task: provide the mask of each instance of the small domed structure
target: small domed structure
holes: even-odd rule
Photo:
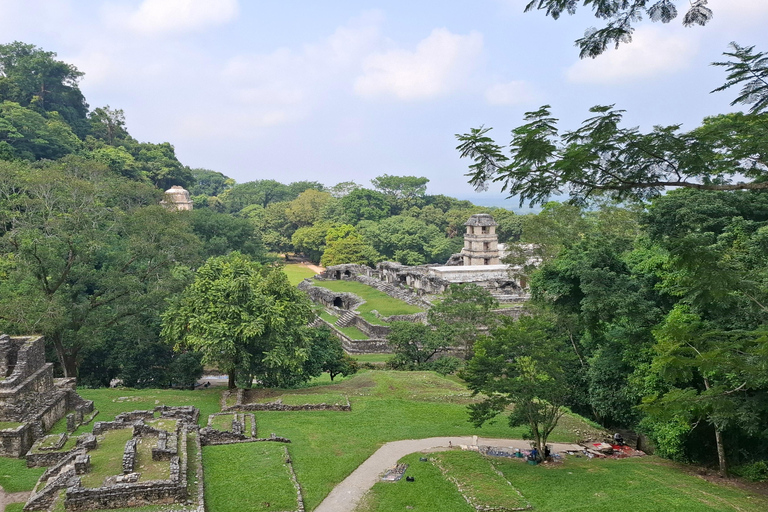
[[[501,263],[498,245],[498,237],[495,231],[497,224],[491,215],[485,213],[472,215],[466,223],[467,229],[465,236],[464,249],[460,252],[463,257],[465,266],[480,265],[497,265]]]
[[[160,203],[165,207],[172,210],[193,210],[193,203],[190,197],[189,191],[178,185],[174,185],[165,192],[165,199]]]

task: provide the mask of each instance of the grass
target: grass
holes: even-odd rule
[[[232,422],[234,418],[234,414],[228,414],[222,415],[213,416],[210,422],[210,426],[215,429],[222,431],[230,431],[232,427]]]
[[[329,313],[323,308],[316,308],[317,315],[321,318],[334,326],[352,340],[368,340],[370,337],[358,328],[353,326],[341,327],[335,325],[339,318]]]
[[[317,274],[316,272],[310,269],[305,266],[297,264],[286,264],[283,268],[288,277],[289,282],[294,286],[298,285],[302,281],[306,278],[310,278]]]
[[[170,478],[170,461],[156,461],[152,460],[152,447],[157,446],[158,437],[146,436],[140,438],[137,448],[137,453],[134,470],[141,473],[140,481],[159,480],[166,480]]]
[[[285,459],[284,443],[259,442],[255,443],[203,447],[204,472],[206,495],[206,508],[214,512],[269,511],[289,511],[298,509],[296,490],[293,485]]]
[[[5,510],[5,512],[23,512],[23,509],[24,503],[13,503],[15,504],[10,504],[6,505]]]
[[[393,315],[403,315],[416,313],[424,311],[422,308],[408,304],[402,300],[396,299],[376,289],[356,281],[315,281],[314,284],[337,292],[348,292],[353,293],[366,301],[363,305],[358,306],[357,310],[369,323],[381,325],[386,324],[371,312],[376,309],[384,318]]]
[[[20,459],[0,457],[0,484],[7,493],[12,493],[32,490],[45,470],[45,468],[27,468],[25,460]]]
[[[146,421],[147,425],[155,428],[169,432],[175,432],[178,424],[178,420],[171,418],[159,418],[152,420]]]
[[[702,512],[733,511],[756,512],[768,510],[768,499],[725,485],[718,485],[681,471],[676,465],[655,457],[636,458],[615,460],[568,457],[563,465],[531,466],[516,460],[493,459],[493,464],[531,503],[536,511],[545,512],[566,511],[612,512],[618,510],[631,510],[635,512],[646,512],[668,510],[691,512]]]
[[[283,404],[290,405],[321,404],[346,404],[347,400],[343,394],[339,393],[325,393],[319,392],[323,388],[319,388],[317,393],[312,388],[306,389],[296,390],[292,392],[283,392],[279,390],[259,389],[251,390],[248,395],[247,401],[250,403],[269,403],[281,400]]]
[[[387,353],[373,353],[371,354],[353,354],[352,357],[360,363],[386,363],[394,355]]]
[[[438,468],[442,469],[446,478],[456,483],[463,495],[476,507],[482,507],[491,509],[503,507],[518,508],[525,508],[529,506],[528,501],[501,475],[496,471],[487,458],[475,452],[459,451],[449,451],[435,454],[430,458]]]
[[[424,455],[420,453],[414,453],[403,458],[398,462],[410,464],[403,478],[396,482],[379,482],[375,484],[357,507],[356,512],[399,512],[410,509],[414,512],[472,512],[476,510],[466,502],[454,484],[445,479],[440,470],[434,464],[418,461]],[[407,482],[405,476],[414,476],[414,482]]]
[[[14,429],[19,427],[19,426],[23,425],[23,423],[13,422],[0,421],[0,430],[10,429]]]
[[[98,448],[89,452],[91,459],[91,471],[81,476],[83,487],[95,488],[101,487],[105,478],[109,476],[119,475],[123,474],[122,467],[122,461],[126,442],[132,438],[132,428],[126,428],[124,429],[114,430],[105,432],[103,439],[99,439]]]

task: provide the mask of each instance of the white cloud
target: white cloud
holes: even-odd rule
[[[436,29],[425,39],[419,42],[414,52],[400,49],[370,55],[363,62],[364,74],[357,78],[354,85],[355,92],[363,97],[392,96],[404,100],[413,100],[426,99],[444,95],[462,86],[473,69],[483,49],[483,39],[481,34],[474,32],[467,35],[454,34],[444,28]]]
[[[642,79],[648,79],[663,74],[673,73],[685,67],[698,48],[698,40],[691,33],[677,34],[668,27],[645,26],[637,29],[630,44],[623,44],[617,49],[611,48],[602,55],[594,59],[582,59],[566,70],[566,76],[569,81],[579,83],[617,84]]]
[[[491,105],[498,106],[512,106],[535,102],[540,100],[541,95],[530,83],[523,81],[513,81],[505,83],[497,83],[492,85],[486,89],[485,94],[486,102]]]
[[[144,0],[135,12],[127,14],[121,14],[124,23],[130,28],[139,32],[158,34],[195,31],[209,27],[224,24],[237,17],[239,10],[237,0]]]
[[[713,19],[712,23],[718,25],[723,24],[742,27],[768,23],[768,1],[764,0],[710,0],[710,7],[713,11]]]

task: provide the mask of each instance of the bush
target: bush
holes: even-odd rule
[[[756,482],[763,482],[768,481],[768,461],[762,460],[742,465],[732,468],[732,473],[743,478]]]
[[[444,356],[424,365],[425,369],[434,371],[444,376],[455,373],[463,367],[463,361],[458,358],[451,356]]]

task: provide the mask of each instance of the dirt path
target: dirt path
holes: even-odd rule
[[[436,437],[423,439],[397,441],[386,443],[373,454],[344,480],[336,486],[314,512],[352,512],[355,508],[364,494],[379,480],[381,474],[387,469],[394,466],[399,459],[411,453],[422,451],[443,451],[457,445],[481,445],[530,449],[530,441],[509,439],[495,439],[471,437]],[[568,450],[581,450],[582,448],[575,444],[549,443],[555,453]]]
[[[25,503],[29,497],[30,492],[6,493],[2,487],[0,487],[0,512],[4,512],[6,505],[14,503]]]
[[[325,268],[320,266],[305,262],[303,262],[300,264],[314,271],[319,274],[325,270]]]

